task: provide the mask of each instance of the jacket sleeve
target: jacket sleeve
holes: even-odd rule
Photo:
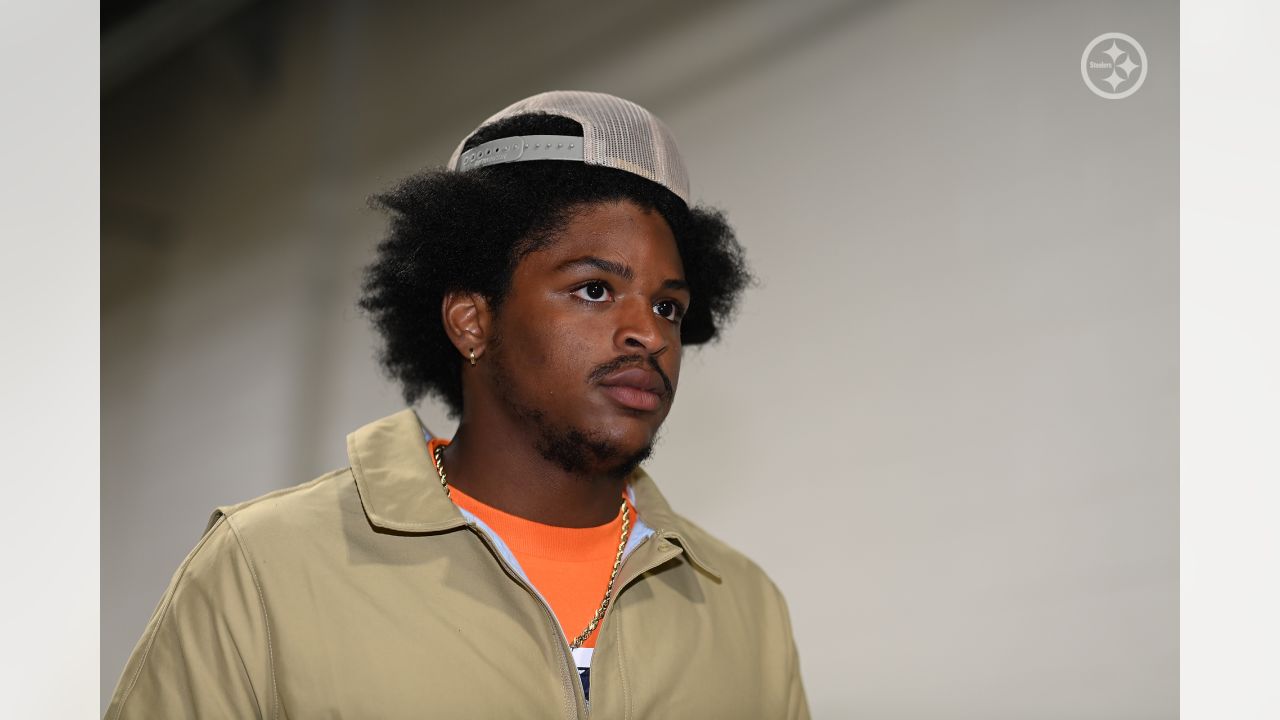
[[[243,718],[274,719],[278,713],[268,625],[263,600],[253,567],[228,517],[219,517],[177,570],[126,665],[106,713],[107,720],[130,718]]]
[[[792,669],[789,682],[787,719],[792,720],[810,720],[810,715],[807,700],[799,668],[799,661],[793,645],[793,657],[791,663]]]
[[[782,616],[781,620],[788,646],[788,657],[786,665],[787,681],[786,716],[787,720],[810,720],[810,713],[801,675],[799,655],[795,642],[789,612],[785,599],[775,584],[774,591],[777,595],[777,600]]]

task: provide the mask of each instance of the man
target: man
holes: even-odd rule
[[[431,437],[410,409],[365,426],[347,438],[351,467],[214,513],[205,535],[175,575],[119,681],[107,717],[403,718],[796,718],[809,716],[786,606],[778,590],[755,564],[672,511],[640,464],[648,456],[677,389],[683,348],[715,338],[749,279],[738,243],[720,214],[689,206],[688,179],[668,129],[634,103],[598,93],[552,92],[528,98],[495,115],[461,143],[447,169],[419,174],[375,200],[392,213],[391,230],[368,271],[361,304],[385,340],[382,359],[410,405],[429,394],[443,400],[460,422],[452,441]]]

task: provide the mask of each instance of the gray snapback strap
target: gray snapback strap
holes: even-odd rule
[[[494,164],[535,160],[567,160],[584,161],[583,138],[579,136],[547,135],[530,135],[502,138],[487,142],[465,151],[459,156],[457,170],[462,171]]]

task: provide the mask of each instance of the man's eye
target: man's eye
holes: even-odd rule
[[[593,282],[587,284],[576,290],[572,294],[578,297],[591,302],[605,302],[611,299],[611,295],[607,286],[599,282]]]
[[[683,317],[684,311],[683,307],[674,301],[660,301],[653,306],[656,313],[660,316],[673,322],[677,322]]]

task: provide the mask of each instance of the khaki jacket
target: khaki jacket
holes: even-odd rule
[[[349,468],[215,512],[206,532],[175,574],[119,679],[106,718],[120,718],[627,718],[808,718],[808,710],[786,604],[777,588],[755,564],[672,511],[648,475],[638,470],[629,485],[641,521],[617,579],[615,595],[597,636],[587,702],[562,628],[497,538],[458,511],[439,485],[416,413],[406,410],[365,426],[348,436]]]

